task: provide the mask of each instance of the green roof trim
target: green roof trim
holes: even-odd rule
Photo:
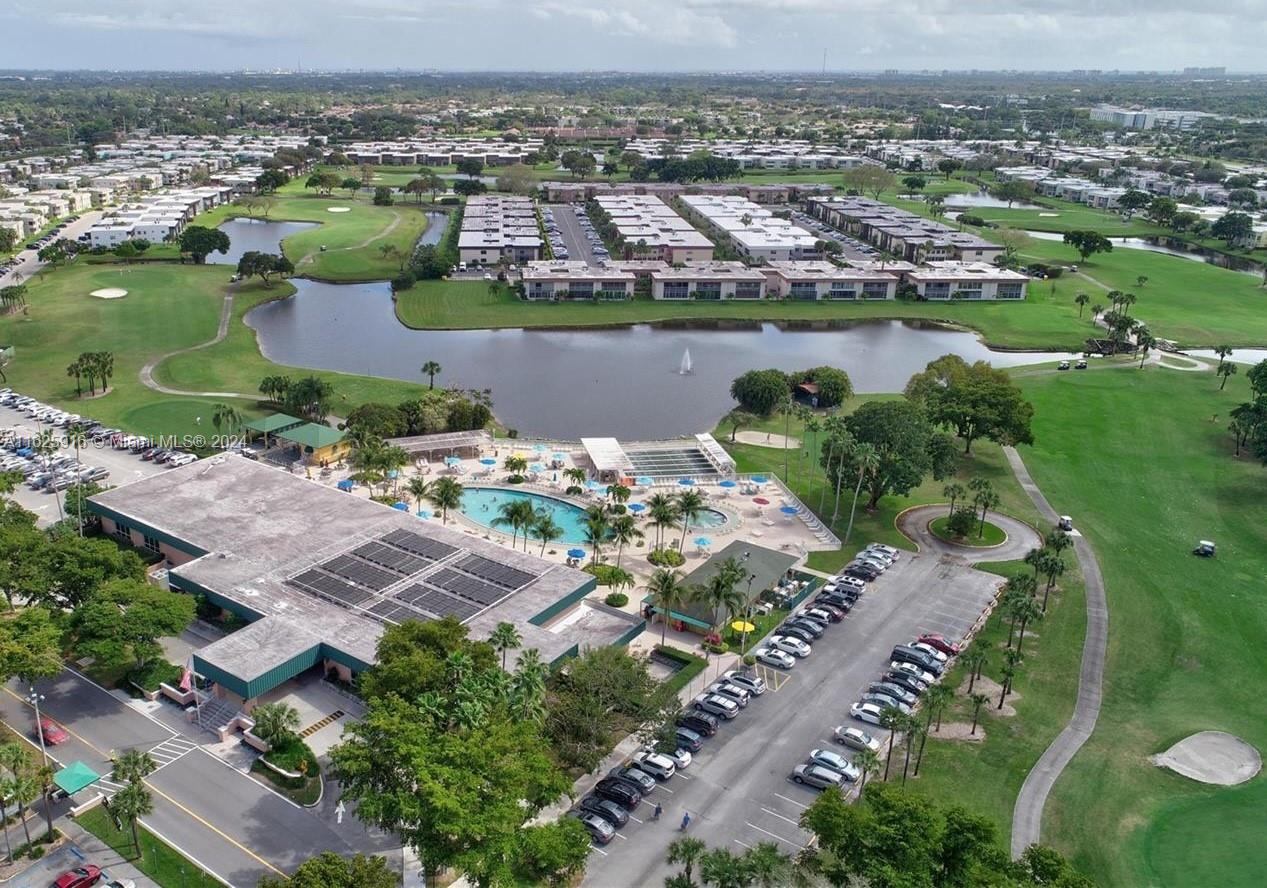
[[[276,437],[289,441],[314,450],[326,447],[344,440],[345,432],[323,425],[312,423],[306,423],[295,428],[289,429],[276,433]]]
[[[55,774],[53,780],[56,785],[69,795],[73,795],[96,782],[101,777],[93,769],[81,761],[75,761]]]
[[[304,420],[279,413],[275,413],[246,423],[245,428],[253,431],[270,434],[304,425]]]

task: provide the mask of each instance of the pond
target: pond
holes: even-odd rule
[[[993,352],[972,333],[919,322],[880,321],[843,325],[830,329],[786,329],[767,323],[652,326],[644,324],[611,329],[427,331],[405,328],[396,318],[387,282],[337,285],[295,278],[296,296],[255,307],[246,317],[266,358],[282,364],[423,382],[419,367],[431,359],[443,366],[436,382],[466,389],[492,388],[495,413],[502,422],[526,435],[576,439],[583,435],[640,439],[669,438],[709,430],[732,405],[727,391],[733,378],[752,368],[774,367],[788,371],[822,365],[845,368],[858,392],[896,392],[932,359],[947,353],[1008,366],[1063,359],[1065,354]],[[683,354],[690,349],[694,372],[680,375]]]
[[[1037,208],[1039,205],[1025,201],[1013,201],[1010,205],[1007,201],[992,196],[985,192],[975,193],[955,193],[946,195],[944,202],[946,209],[970,207],[999,208]]]
[[[1264,265],[1258,262],[1238,257],[1232,257],[1197,246],[1190,246],[1186,242],[1173,238],[1124,236],[1126,237],[1109,237],[1115,249],[1139,249],[1205,263],[1256,276],[1263,273]],[[1027,234],[1036,239],[1048,241],[1063,241],[1063,233],[1046,231],[1026,230]]]

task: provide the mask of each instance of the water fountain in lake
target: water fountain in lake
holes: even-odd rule
[[[692,361],[689,349],[688,347],[684,352],[680,364],[679,371],[679,375],[690,375],[693,371]]]

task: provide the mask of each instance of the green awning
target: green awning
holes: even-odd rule
[[[101,777],[92,768],[80,761],[76,761],[54,774],[54,783],[69,795],[73,795],[96,782]]]
[[[310,449],[315,450],[335,444],[342,440],[345,436],[345,432],[323,425],[312,423],[307,423],[294,428],[285,430],[277,433],[276,437],[283,439]]]
[[[303,420],[280,413],[274,413],[256,420],[251,421],[245,424],[245,428],[254,431],[267,434],[272,434],[282,430],[293,428],[304,424]]]

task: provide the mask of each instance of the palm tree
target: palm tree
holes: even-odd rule
[[[713,634],[720,636],[719,627],[731,615],[739,611],[747,603],[743,594],[736,589],[734,577],[727,570],[717,570],[704,585],[696,587],[692,597],[708,608],[713,617],[711,627]]]
[[[521,476],[524,471],[528,468],[529,462],[525,457],[512,455],[505,458],[504,463],[505,468],[515,476]]]
[[[956,482],[952,482],[944,486],[942,492],[949,500],[949,508],[948,515],[953,515],[956,501],[966,495],[967,491],[963,485]]]
[[[1236,374],[1238,371],[1237,365],[1229,362],[1220,364],[1215,374],[1222,378],[1219,390],[1224,390],[1229,377]]]
[[[1098,318],[1105,310],[1102,304],[1097,303],[1092,305],[1091,309],[1092,313],[1092,322],[1095,323]]]
[[[597,564],[600,553],[600,547],[606,542],[610,529],[610,524],[607,513],[604,507],[600,505],[595,505],[586,510],[586,515],[584,531],[586,543],[592,547],[592,563]]]
[[[525,527],[525,511],[522,506],[526,505],[532,510],[530,501],[523,499],[514,499],[504,501],[500,504],[497,517],[492,518],[491,525],[495,527],[510,526],[512,530],[512,550],[516,546],[519,530]]]
[[[142,783],[130,783],[113,796],[110,807],[115,816],[128,822],[132,831],[133,844],[139,857],[141,850],[139,844],[138,819],[153,813],[153,804],[152,795]]]
[[[408,493],[412,498],[415,504],[416,511],[420,511],[422,501],[428,497],[431,484],[425,478],[420,475],[414,475],[408,481],[406,485],[406,489]]]
[[[679,513],[676,503],[666,494],[658,493],[647,499],[649,522],[657,529],[656,548],[663,548],[663,534],[665,530],[672,530],[678,526],[677,521]]]
[[[576,467],[566,469],[563,473],[564,477],[578,487],[584,484],[587,479],[587,475],[584,469]]]
[[[783,479],[785,484],[789,482],[788,455],[788,442],[790,435],[790,421],[797,408],[790,393],[787,393],[775,411],[782,414],[785,420],[785,430],[783,448]]]
[[[242,423],[242,415],[235,407],[222,403],[218,403],[213,406],[212,422],[218,434],[223,424],[230,434]]]
[[[924,697],[923,703],[927,709],[926,729],[931,728],[935,717],[936,725],[934,732],[940,732],[942,716],[946,707],[954,699],[954,692],[950,687],[939,683],[930,687]]]
[[[442,512],[442,523],[447,522],[447,511],[451,508],[456,508],[460,506],[464,490],[462,485],[453,478],[448,476],[441,476],[430,487],[427,497]]]
[[[870,748],[863,748],[854,754],[853,761],[860,771],[859,792],[861,794],[870,775],[874,774],[879,770],[880,760],[878,754]]]
[[[1234,352],[1231,346],[1225,344],[1217,346],[1214,350],[1215,353],[1219,359],[1219,364],[1215,371],[1217,372],[1222,369],[1222,368],[1226,362],[1225,359],[1229,357]]]
[[[889,776],[891,761],[891,757],[894,745],[894,738],[901,729],[904,717],[902,713],[894,707],[887,706],[882,709],[880,717],[880,727],[884,728],[890,732],[883,775],[883,779],[887,781]]]
[[[685,539],[691,521],[699,517],[705,508],[705,502],[701,493],[691,487],[677,495],[676,501],[677,513],[682,519],[682,534],[680,548],[685,549]]]
[[[976,504],[981,508],[982,512],[979,526],[978,539],[982,538],[984,534],[984,526],[988,512],[992,509],[998,506],[1001,502],[1001,497],[992,490],[983,490],[977,497]]]
[[[420,369],[421,373],[429,378],[429,388],[434,390],[434,377],[442,372],[442,368],[440,364],[432,359],[424,363]]]
[[[644,541],[645,535],[637,526],[636,520],[631,514],[622,514],[613,519],[610,526],[611,540],[616,543],[618,547],[616,565],[619,569],[624,547],[630,543]]]
[[[1024,563],[1034,568],[1034,577],[1036,581],[1042,562],[1046,554],[1046,548],[1031,548],[1024,557]]]
[[[808,452],[810,459],[810,474],[807,490],[812,487],[813,475],[813,468],[821,454],[818,445],[818,434],[822,429],[822,425],[814,414],[810,411],[804,423],[804,436],[809,442]]]
[[[693,869],[708,848],[703,841],[689,837],[682,837],[674,841],[669,845],[666,859],[669,864],[682,866],[688,883],[692,878]]]
[[[26,806],[40,796],[41,792],[39,783],[35,777],[26,771],[19,771],[14,774],[9,783],[9,796],[18,804],[18,815],[23,827],[27,846],[31,845],[31,837],[25,814]]]
[[[780,851],[774,842],[762,842],[746,851],[741,859],[742,866],[748,879],[761,888],[782,888],[790,883],[791,859]]]
[[[672,611],[683,603],[689,596],[690,591],[682,582],[684,575],[679,570],[656,569],[648,580],[646,587],[652,598],[653,606],[662,619],[662,646],[667,642],[667,627]]]
[[[1005,664],[1000,670],[1000,674],[1002,679],[1000,698],[997,708],[1001,710],[1003,706],[1010,687],[1011,682],[1015,675],[1016,671],[1015,667],[1009,664]]]
[[[0,777],[0,811],[7,810],[9,804],[13,798],[13,781],[7,777]],[[3,823],[3,828],[6,850],[6,860],[11,861],[13,860],[10,838],[8,833],[9,817],[2,817]]]
[[[867,473],[875,470],[879,464],[879,453],[872,444],[863,442],[854,448],[853,459],[857,465],[858,475],[851,507],[850,517],[844,541],[846,545],[850,538],[856,512],[856,507],[863,480]],[[835,526],[836,516],[834,512],[832,522]],[[839,503],[837,498],[837,509]]]
[[[122,753],[113,763],[113,778],[116,783],[125,783],[140,782],[157,769],[157,763],[147,751],[137,748],[133,748]]]
[[[970,731],[970,736],[975,735],[975,730],[978,724],[979,716],[982,707],[989,699],[987,695],[979,693],[970,694],[970,699],[973,705],[973,712],[972,725]]]
[[[543,556],[547,545],[551,542],[558,539],[563,535],[564,529],[554,521],[553,515],[550,511],[543,509],[536,513],[529,530],[530,534],[543,542],[539,554]]]
[[[902,779],[904,785],[907,781],[912,751],[917,739],[921,739],[921,753],[922,751],[922,739],[925,734],[925,728],[914,715],[906,715],[904,728],[905,738],[904,765]]]
[[[522,643],[522,639],[513,623],[503,621],[498,623],[488,639],[495,652],[500,652],[502,660],[502,670],[505,671],[508,650],[518,648]]]
[[[630,488],[622,484],[612,484],[607,487],[606,492],[607,496],[615,504],[622,504],[628,501],[632,494]]]
[[[969,679],[968,694],[972,693],[975,682],[980,676],[982,670],[988,659],[987,649],[976,643],[964,654],[964,661],[970,670]]]
[[[1079,308],[1079,318],[1082,317],[1085,306],[1090,302],[1090,298],[1088,294],[1081,292],[1076,295],[1074,300]]]
[[[296,735],[301,726],[301,718],[297,708],[282,702],[260,704],[252,711],[251,716],[254,722],[253,733],[275,748]]]

